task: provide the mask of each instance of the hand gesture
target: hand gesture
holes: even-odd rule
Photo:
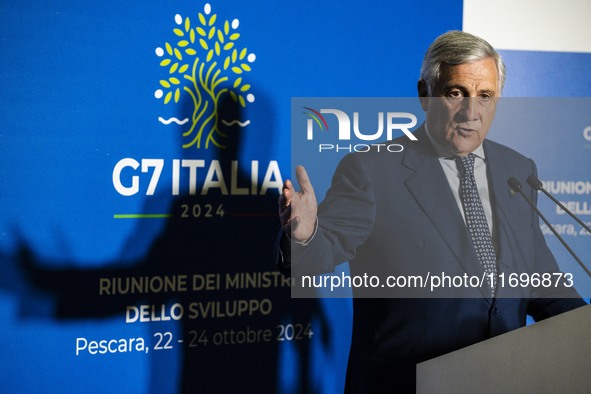
[[[317,216],[317,202],[312,185],[305,169],[303,166],[296,166],[296,178],[301,189],[298,193],[289,179],[285,181],[283,188],[282,193],[279,197],[279,214],[282,227],[285,233],[289,235],[293,241],[305,242],[313,236],[315,228]]]

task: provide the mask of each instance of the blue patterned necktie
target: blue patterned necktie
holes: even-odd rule
[[[460,184],[460,194],[463,207],[466,224],[478,258],[486,274],[486,280],[490,287],[492,297],[494,297],[496,283],[497,263],[496,254],[488,224],[480,197],[478,191],[474,175],[474,166],[475,156],[473,153],[463,157],[455,157],[455,161],[459,172]],[[491,273],[494,281],[490,282]]]

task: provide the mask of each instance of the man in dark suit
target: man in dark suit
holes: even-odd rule
[[[496,102],[503,88],[505,72],[501,56],[485,41],[468,33],[453,31],[438,37],[429,48],[424,59],[418,90],[426,121],[415,133],[418,141],[394,140],[405,147],[399,154],[376,151],[347,155],[338,166],[324,201],[318,207],[308,175],[302,166],[295,169],[300,191],[288,180],[278,201],[283,232],[291,237],[291,256],[285,246],[287,237],[283,236],[282,265],[291,270],[293,276],[333,271],[337,264],[350,261],[351,276],[374,272],[380,277],[422,275],[438,272],[453,277],[497,278],[498,274],[523,273],[527,275],[558,272],[557,264],[546,245],[535,215],[522,198],[510,192],[506,182],[509,177],[524,179],[537,172],[533,161],[508,148],[485,139],[495,114]],[[568,284],[550,288],[511,288],[492,279],[483,286],[468,286],[441,292],[442,298],[416,293],[395,293],[381,298],[366,298],[362,290],[355,290],[353,332],[346,388],[352,392],[401,392],[414,390],[417,363],[523,326],[528,314],[540,320],[586,304]],[[536,192],[528,188],[529,197],[536,201]]]

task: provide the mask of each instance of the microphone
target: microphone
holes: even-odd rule
[[[544,188],[542,183],[535,175],[531,175],[527,178],[527,182],[534,190],[541,191],[553,201],[557,205],[565,212],[570,216],[587,231],[591,234],[591,228],[578,217],[571,211],[567,208],[558,200]]]
[[[577,262],[591,278],[591,272],[574,252],[562,237],[558,233],[556,230],[549,222],[546,218],[530,199],[526,196],[522,189],[521,183],[514,177],[509,177],[507,182],[512,191],[520,194],[536,213],[544,222],[557,238],[569,252]]]

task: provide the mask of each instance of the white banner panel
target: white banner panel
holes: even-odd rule
[[[504,0],[493,2],[488,2],[476,0],[464,0],[463,17],[463,30],[470,33],[483,37],[498,49],[543,51],[566,52],[591,52],[591,27],[588,18],[591,13],[591,2],[587,0],[570,0],[566,1],[554,0],[524,0],[520,1]]]

